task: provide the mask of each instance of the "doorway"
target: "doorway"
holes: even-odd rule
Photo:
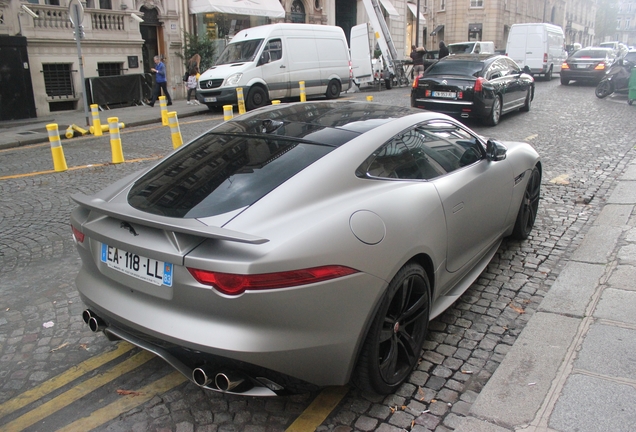
[[[26,37],[18,36],[0,36],[0,120],[11,120],[33,118],[37,118],[27,51],[27,41]]]
[[[342,28],[345,34],[347,42],[350,46],[350,38],[351,28],[356,25],[357,17],[357,0],[336,0],[336,19],[335,21],[336,25]]]

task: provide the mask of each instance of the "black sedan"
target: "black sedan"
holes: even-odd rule
[[[524,71],[511,59],[506,56],[494,54],[460,54],[443,58],[425,71],[423,75],[415,78],[411,92],[411,106],[438,112],[461,118],[480,118],[490,125],[497,125],[502,114],[518,109],[529,112],[534,93],[534,78]]]
[[[615,59],[614,49],[599,47],[587,47],[579,50],[572,54],[562,65],[560,75],[561,85],[568,85],[571,80],[590,82],[596,84],[601,80]]]

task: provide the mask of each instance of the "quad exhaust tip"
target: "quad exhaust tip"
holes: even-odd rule
[[[253,384],[249,378],[239,372],[223,370],[225,371],[216,372],[212,371],[209,367],[203,366],[194,369],[192,373],[192,380],[198,385],[202,387],[209,387],[211,386],[223,392],[234,392],[239,393],[244,392],[252,388]]]

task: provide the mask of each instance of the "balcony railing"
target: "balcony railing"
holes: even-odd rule
[[[130,26],[125,25],[129,20],[130,12],[96,9],[84,9],[84,21],[82,22],[87,38],[90,38],[90,33],[97,32],[119,32],[124,33],[128,31]],[[40,17],[33,20],[34,29],[51,30],[57,29],[62,30],[72,30],[74,27],[69,18],[69,10],[65,7],[29,4],[29,8]]]

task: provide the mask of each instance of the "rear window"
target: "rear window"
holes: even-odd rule
[[[480,62],[472,61],[458,61],[454,60],[452,61],[440,61],[434,64],[428,69],[426,71],[425,75],[453,75],[470,76],[479,77],[484,65]]]
[[[608,50],[593,50],[581,49],[583,50],[579,50],[572,54],[571,58],[606,58],[608,54]]]
[[[144,212],[171,217],[184,218],[197,218],[214,216],[249,206],[293,176],[334,149],[334,147],[312,144],[286,139],[210,133],[201,137],[162,162],[137,181],[128,194],[128,201],[131,206]]]
[[[471,53],[475,44],[473,43],[468,43],[464,44],[452,44],[448,46],[450,54],[469,53]]]

